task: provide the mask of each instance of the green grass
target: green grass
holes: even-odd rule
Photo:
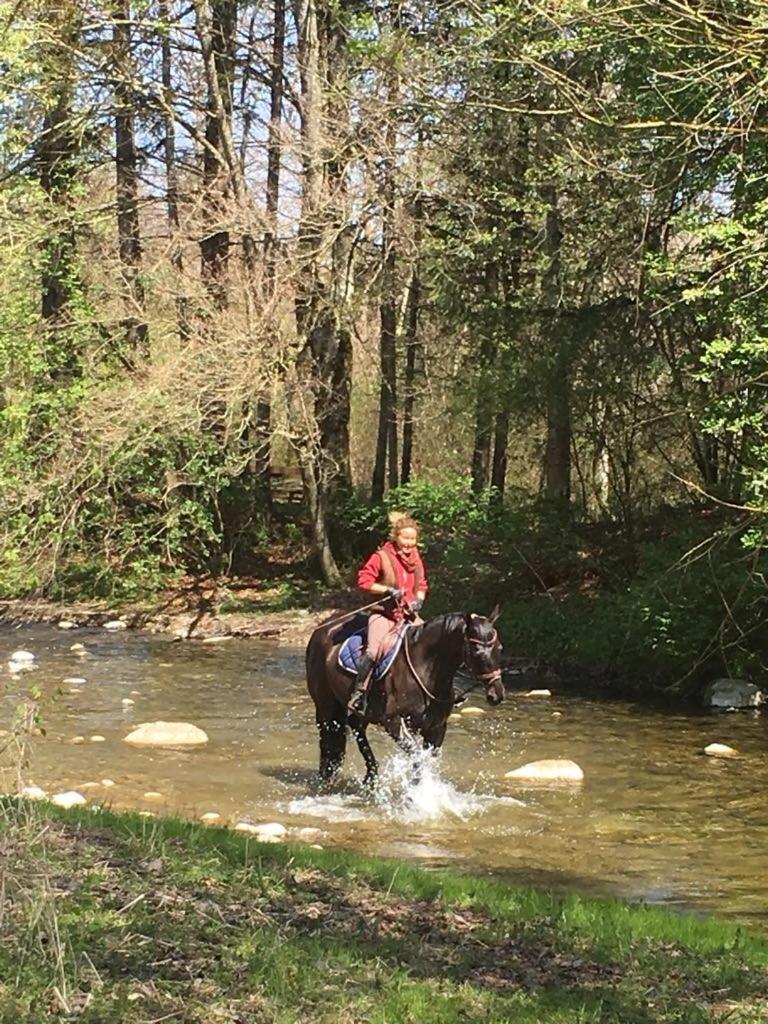
[[[443,1024],[478,1022],[528,1024],[591,1022],[623,1024],[768,1021],[768,940],[732,924],[619,903],[552,894],[444,872],[429,872],[403,863],[296,846],[262,845],[236,833],[172,820],[93,811],[61,812],[50,807],[7,801],[0,816],[0,874],[5,893],[0,931],[0,1023],[13,1024],[75,1019],[86,1024],[143,1024],[163,1020],[208,1024],[345,1024],[349,1022]]]

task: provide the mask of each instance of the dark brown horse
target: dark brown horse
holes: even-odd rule
[[[402,645],[382,680],[370,685],[367,711],[362,717],[348,712],[346,705],[353,683],[352,676],[338,666],[338,653],[345,631],[337,618],[321,625],[313,632],[306,650],[307,687],[315,705],[320,747],[320,778],[325,781],[332,779],[342,766],[346,744],[346,726],[350,727],[366,765],[365,784],[372,784],[379,768],[366,736],[368,724],[380,724],[398,744],[405,745],[407,736],[420,735],[426,748],[439,749],[443,743],[448,719],[454,705],[453,678],[461,666],[484,683],[488,704],[497,705],[505,698],[500,669],[501,646],[494,625],[498,609],[488,618],[473,614],[449,613],[407,628]]]

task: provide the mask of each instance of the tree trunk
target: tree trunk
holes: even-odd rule
[[[491,447],[493,427],[493,388],[491,378],[491,372],[496,352],[496,346],[491,338],[484,336],[481,343],[479,373],[475,405],[475,429],[471,472],[473,493],[478,494],[487,488],[489,483],[491,459]]]
[[[501,503],[504,495],[507,467],[507,453],[510,415],[508,410],[505,406],[497,412],[494,429],[494,440],[491,476],[491,483],[494,501]]]
[[[328,504],[339,490],[350,487],[349,434],[351,343],[349,332],[340,322],[347,294],[347,225],[344,220],[344,162],[339,149],[339,127],[347,122],[341,71],[345,66],[343,32],[332,7],[324,0],[294,0],[301,84],[302,202],[298,242],[299,263],[295,305],[298,331],[303,343],[296,365],[300,389],[311,401],[300,406],[296,398],[294,404],[300,461],[305,495],[312,519],[313,539],[320,566],[327,583],[336,585],[340,579],[330,547],[327,522]]]
[[[174,97],[170,29],[170,16],[168,0],[159,0],[158,15],[162,27],[161,58],[161,72],[163,92],[163,140],[166,177],[166,205],[171,241],[171,262],[175,275],[177,325],[180,337],[185,341],[190,336],[189,304],[183,289],[183,263],[179,209],[179,178],[176,154],[174,108]]]
[[[45,88],[43,124],[36,151],[36,165],[41,186],[48,199],[50,214],[47,235],[41,243],[41,311],[49,348],[48,358],[51,379],[80,375],[79,357],[72,339],[66,332],[71,322],[71,301],[78,282],[75,233],[73,222],[73,187],[75,182],[78,145],[72,126],[72,110],[74,90],[74,55],[79,41],[80,19],[64,14],[51,17],[57,22],[53,27],[54,42],[49,45],[50,77],[44,83]]]
[[[129,0],[113,0],[113,53],[115,76],[115,154],[118,245],[122,276],[122,301],[124,309],[123,324],[128,351],[128,360],[132,363],[137,355],[147,355],[148,330],[144,315],[144,291],[140,276],[141,272],[142,251],[140,234],[137,155],[134,128],[134,73],[131,49],[131,10]]]
[[[549,262],[544,277],[542,290],[547,321],[545,328],[548,346],[547,405],[547,432],[544,465],[546,498],[567,507],[570,497],[571,456],[571,414],[570,407],[571,393],[569,340],[557,311],[560,304],[561,270],[561,248],[562,232],[555,188],[550,186],[543,190],[547,206],[544,248]]]
[[[205,145],[203,160],[203,215],[204,233],[200,241],[201,275],[215,307],[222,310],[227,304],[226,271],[230,248],[229,214],[228,206],[234,179],[236,158],[232,150],[231,126],[235,39],[237,23],[237,0],[195,0],[197,29],[203,53],[207,87]]]
[[[417,261],[413,267],[409,289],[406,314],[404,400],[403,413],[403,434],[401,483],[406,484],[411,480],[414,427],[415,387],[417,358],[420,348],[419,324],[421,297],[421,284],[418,258],[419,238],[417,242]]]
[[[399,76],[392,62],[387,71],[387,118],[384,144],[383,177],[381,185],[382,212],[381,292],[380,305],[380,383],[378,433],[371,496],[373,501],[380,501],[384,492],[385,475],[389,488],[397,487],[398,479],[397,374],[397,309],[396,282],[397,260],[395,211],[396,195],[395,178],[397,138],[396,110],[399,99]]]
[[[280,183],[280,170],[282,150],[281,143],[281,134],[283,103],[285,48],[286,15],[285,0],[274,0],[274,14],[270,84],[270,119],[268,132],[267,153],[266,208],[268,228],[264,241],[270,299],[274,292],[277,257],[277,232]]]
[[[283,107],[285,32],[286,11],[285,0],[274,0],[272,50],[270,76],[270,119],[268,131],[267,153],[266,208],[267,228],[264,238],[266,293],[267,302],[274,301],[277,277],[278,243],[277,230],[280,187],[281,143],[281,131]],[[266,513],[270,515],[272,511],[271,456],[272,414],[270,394],[265,391],[256,401],[253,430],[254,456],[252,468],[256,491]]]

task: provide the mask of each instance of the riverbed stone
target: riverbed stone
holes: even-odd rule
[[[216,812],[206,812],[200,816],[199,820],[205,824],[210,825],[215,824],[221,821],[221,815]]]
[[[135,701],[129,698],[124,698],[120,701],[123,707],[128,708],[135,705]]]
[[[105,778],[100,780],[103,787],[108,788],[114,787],[115,783],[111,778]]]
[[[24,650],[17,650],[12,653],[10,657],[10,661],[19,664],[31,664],[37,659],[34,653]]]
[[[202,729],[189,723],[177,722],[156,721],[141,724],[125,737],[125,742],[140,746],[184,746],[201,745],[208,742],[208,736]]]
[[[310,826],[302,827],[295,831],[296,836],[304,840],[314,840],[324,835],[323,830],[319,828]]]
[[[47,793],[40,787],[34,784],[30,784],[22,787],[20,794],[23,798],[34,800],[39,800],[46,799]]]
[[[106,737],[99,734],[95,734],[90,737],[90,742],[95,743],[101,743],[106,742]]]
[[[282,823],[276,822],[269,822],[256,825],[257,833],[263,836],[283,836],[287,834],[287,829]]]
[[[79,643],[74,643],[69,647],[70,651],[80,653],[85,652],[86,648],[84,644],[77,642]]]
[[[66,677],[62,680],[62,684],[66,685],[79,686],[86,684],[87,680],[83,677]]]
[[[58,806],[69,809],[68,808],[85,805],[87,801],[83,795],[76,791],[68,791],[55,794],[51,799],[51,802]]]
[[[754,684],[742,679],[720,678],[715,680],[706,687],[703,693],[703,702],[706,707],[725,709],[734,708],[758,707],[765,702],[765,697],[762,691]]]
[[[523,697],[540,698],[547,698],[552,696],[551,690],[547,689],[533,689],[519,695]]]
[[[77,745],[81,745],[85,743],[85,736],[77,735],[71,738],[70,743]]]
[[[269,843],[277,843],[281,842],[287,830],[279,823],[254,824],[249,822],[239,821],[234,828],[235,831],[244,832],[255,836],[260,842]]]
[[[57,623],[58,628],[64,630],[69,630],[77,628],[77,624],[71,620],[63,619]]]
[[[463,708],[458,712],[462,716],[484,715],[486,713],[484,709],[473,706]]]
[[[107,630],[114,631],[123,630],[127,629],[127,623],[123,620],[119,619],[116,619],[105,622],[102,627]]]
[[[720,758],[735,758],[739,756],[738,751],[728,745],[714,742],[707,745],[704,749],[704,753],[708,756]]]
[[[527,763],[505,774],[505,778],[527,782],[557,782],[580,783],[584,778],[584,773],[580,766],[571,760],[567,759],[544,759]]]
[[[163,800],[163,794],[158,791],[148,791],[143,794],[143,798],[149,800]]]

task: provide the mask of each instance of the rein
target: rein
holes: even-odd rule
[[[443,698],[439,698],[427,688],[420,678],[412,663],[409,652],[407,639],[408,633],[407,628],[403,637],[403,646],[407,663],[412,674],[418,685],[429,701],[445,704],[449,704],[453,705],[453,698],[447,699]]]
[[[324,628],[334,625],[347,619],[349,619],[362,612],[381,604],[381,595],[377,600],[346,613],[341,614],[335,618],[323,623]]]

